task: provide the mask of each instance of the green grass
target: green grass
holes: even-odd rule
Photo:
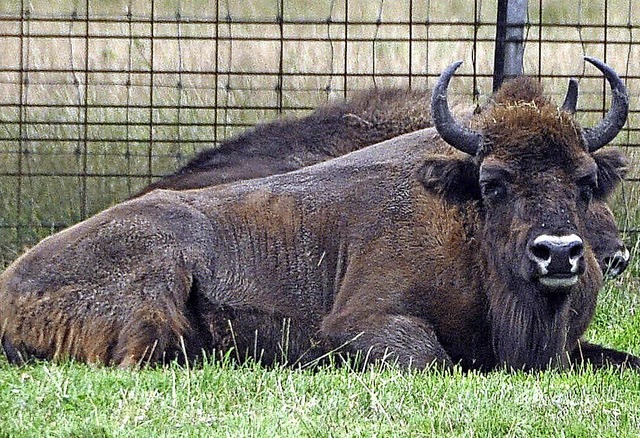
[[[388,368],[378,368],[359,373],[343,368],[326,368],[315,372],[284,369],[265,369],[254,366],[235,367],[212,362],[195,370],[173,366],[155,370],[125,371],[74,364],[40,364],[15,368],[0,363],[0,436],[270,436],[284,437],[355,436],[586,436],[636,436],[640,426],[640,373],[630,371],[622,373],[614,370],[534,373],[530,374],[498,372],[484,375],[458,372],[443,374],[438,371],[407,373]]]
[[[438,371],[406,372],[386,366],[373,367],[363,372],[352,371],[346,367],[325,367],[318,370],[301,370],[286,368],[267,369],[253,364],[234,366],[225,361],[212,361],[192,368],[173,365],[162,368],[124,370],[73,363],[35,363],[20,367],[11,366],[0,357],[0,436],[137,436],[323,437],[336,436],[465,436],[555,437],[560,436],[636,437],[640,426],[640,371],[608,369],[594,371],[590,369],[528,373],[493,372],[486,374]],[[595,319],[587,334],[590,340],[640,355],[640,297],[637,292],[638,257],[621,279],[609,283],[603,290]]]

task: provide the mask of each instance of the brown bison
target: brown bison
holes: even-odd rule
[[[331,104],[320,108],[302,119],[284,119],[260,125],[222,143],[219,148],[203,151],[174,174],[166,176],[144,188],[136,197],[158,188],[181,190],[199,188],[241,180],[251,179],[283,173],[321,162],[403,134],[432,126],[430,114],[430,92],[395,89],[384,89],[363,93],[348,101]]]
[[[433,92],[432,111],[436,129],[415,132],[295,172],[192,191],[158,191],[113,207],[38,244],[9,267],[0,278],[0,318],[3,328],[3,346],[10,360],[19,361],[26,357],[66,358],[126,366],[185,354],[189,359],[201,352],[234,350],[241,357],[250,356],[269,364],[273,360],[308,361],[334,350],[421,368],[433,363],[487,370],[502,366],[520,369],[537,369],[585,362],[640,367],[640,358],[584,342],[580,339],[592,318],[603,276],[586,236],[589,206],[608,197],[619,181],[625,160],[617,150],[597,151],[613,139],[626,120],[628,103],[625,87],[612,69],[596,60],[586,58],[604,73],[613,91],[613,105],[599,126],[582,130],[569,111],[559,110],[542,96],[538,83],[523,77],[507,84],[471,130],[458,124],[447,108],[446,89],[458,63],[445,70]],[[459,152],[436,140],[438,134]]]
[[[302,119],[286,119],[260,125],[222,143],[220,147],[203,151],[175,173],[164,177],[141,190],[136,196],[140,196],[158,188],[181,190],[201,188],[241,180],[250,179],[283,173],[322,162],[400,135],[433,126],[430,113],[430,92],[426,90],[374,89],[363,93],[348,101],[331,104],[320,108]],[[621,238],[612,213],[604,201],[596,200],[589,206],[588,230],[585,237],[589,242],[607,279],[620,275],[628,266],[630,255]],[[577,91],[576,83],[572,81],[563,108],[573,113],[576,109]],[[473,110],[465,107],[459,111],[465,120],[471,119]]]

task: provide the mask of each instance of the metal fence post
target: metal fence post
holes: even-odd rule
[[[524,33],[527,16],[528,0],[499,0],[498,3],[496,37],[494,63],[493,90],[497,90],[505,79],[516,77],[523,73]]]

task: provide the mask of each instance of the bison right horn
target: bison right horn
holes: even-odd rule
[[[612,104],[610,109],[600,123],[592,128],[585,128],[583,133],[586,147],[589,152],[593,152],[612,141],[620,131],[626,122],[628,114],[629,104],[629,99],[625,85],[614,70],[610,67],[597,59],[590,57],[583,58],[601,71],[609,83],[612,91]]]
[[[447,89],[452,76],[462,63],[462,61],[458,61],[448,66],[442,73],[433,91],[431,102],[431,106],[432,118],[437,131],[444,141],[459,150],[468,154],[475,156],[479,149],[482,141],[482,136],[476,132],[459,124],[455,119],[449,110],[447,98]]]
[[[567,93],[564,101],[560,109],[566,111],[572,114],[576,113],[578,94],[578,83],[576,79],[570,78]]]

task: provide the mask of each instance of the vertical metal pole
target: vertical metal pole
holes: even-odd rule
[[[344,49],[343,58],[344,65],[343,78],[343,96],[345,99],[347,98],[348,84],[347,85],[348,79],[348,31],[349,30],[348,25],[349,12],[348,5],[348,0],[344,0],[344,42],[343,51]]]
[[[412,81],[413,71],[412,67],[413,47],[412,42],[413,44],[413,2],[414,1],[410,0],[409,5],[409,31],[408,64],[408,85],[410,90],[412,87]]]
[[[499,0],[498,4],[497,19],[496,39],[494,63],[494,75],[493,90],[497,90],[505,79],[516,77],[523,73],[524,31],[527,16],[528,0]]]
[[[27,106],[28,102],[27,95],[29,80],[29,75],[26,70],[29,60],[29,43],[28,39],[30,34],[29,24],[30,10],[31,6],[25,6],[24,0],[21,0],[20,5],[20,38],[19,47],[20,53],[19,66],[20,70],[19,99],[19,137],[17,163],[18,168],[16,194],[16,232],[15,255],[20,255],[23,251],[23,229],[27,224],[27,220],[23,221],[22,213],[23,193],[23,163],[27,141],[26,121],[27,115]]]
[[[154,138],[154,87],[155,59],[154,60],[155,43],[154,39],[155,35],[155,0],[151,0],[150,5],[151,11],[150,34],[150,56],[149,79],[149,121],[148,125],[149,133],[149,138],[147,154],[148,165],[147,170],[147,184],[151,183],[153,179],[153,160]]]
[[[82,147],[81,151],[82,155],[81,200],[80,220],[85,220],[88,216],[88,208],[87,203],[88,197],[87,192],[88,180],[88,155],[89,151],[88,140],[88,126],[89,104],[88,93],[89,89],[88,85],[89,79],[89,58],[90,50],[89,46],[90,42],[90,0],[85,0],[85,13],[84,28],[85,34],[84,59],[85,65],[83,77],[84,81],[83,88],[83,115],[84,117],[82,129]]]
[[[215,146],[218,147],[218,111],[219,105],[218,98],[219,76],[220,41],[219,35],[220,19],[220,0],[216,0],[216,8],[215,31],[215,52],[214,75],[214,114],[214,128],[213,137]]]
[[[277,21],[279,29],[279,56],[278,73],[276,89],[277,96],[277,107],[278,115],[281,115],[283,111],[283,97],[284,75],[284,4],[284,0],[280,0],[278,7],[278,12]]]

